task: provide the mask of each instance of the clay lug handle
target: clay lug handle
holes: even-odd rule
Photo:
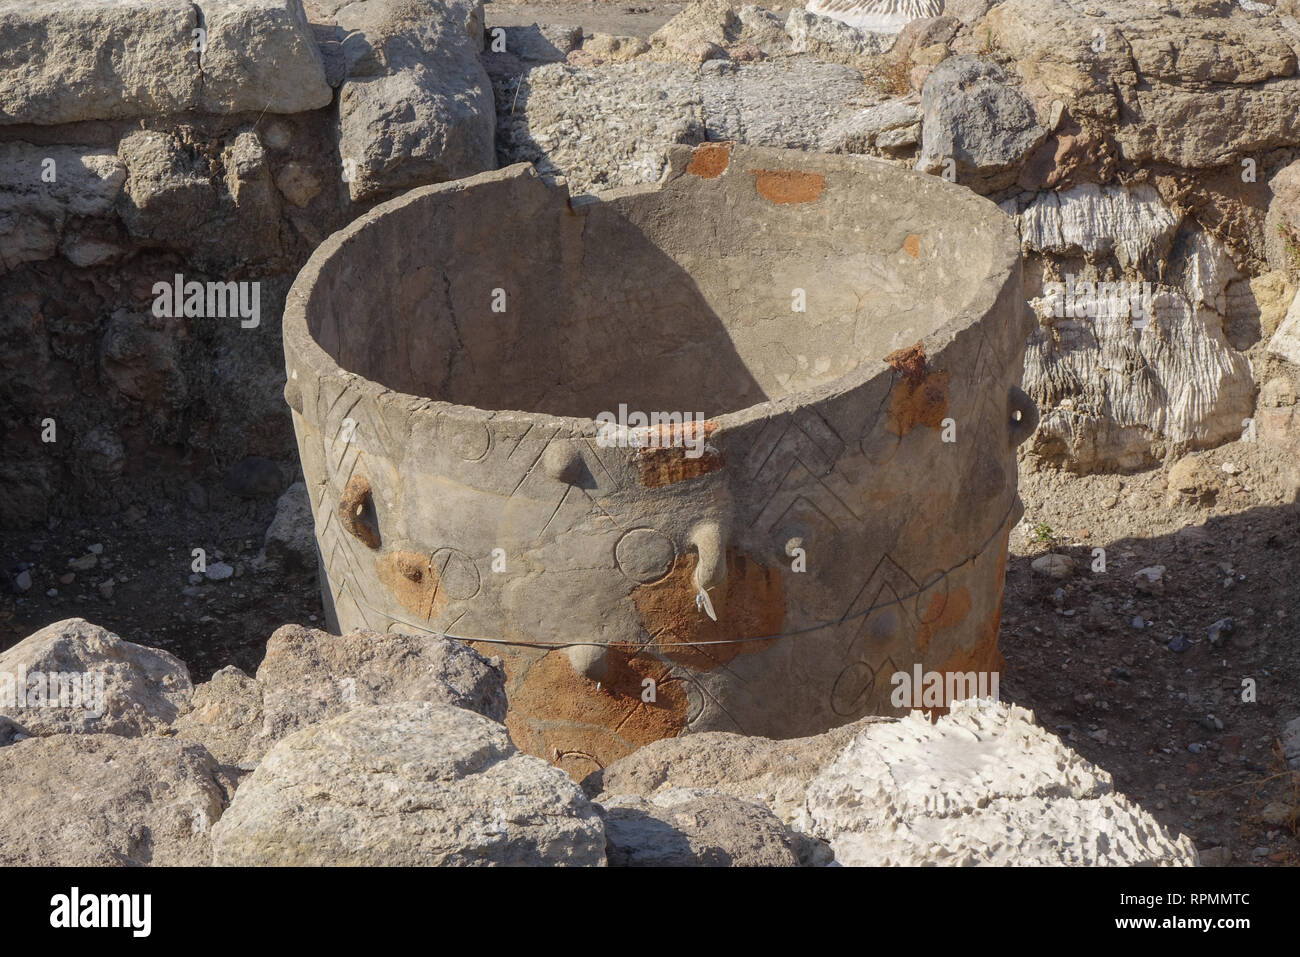
[[[374,507],[369,480],[360,474],[353,474],[338,501],[338,514],[342,525],[352,536],[371,549],[377,549],[380,544],[377,516]]]
[[[697,604],[714,621],[719,620],[708,592],[724,584],[726,576],[725,545],[721,529],[716,522],[704,522],[694,528],[690,540],[697,553],[697,561],[694,577],[697,593]]]
[[[573,645],[566,649],[566,653],[572,667],[577,674],[591,681],[599,682],[604,679],[608,670],[608,661],[607,648],[595,645],[586,644],[584,645]]]
[[[1019,386],[1012,386],[1009,395],[1009,423],[1011,443],[1012,447],[1019,446],[1033,434],[1039,422],[1039,414],[1036,404]]]

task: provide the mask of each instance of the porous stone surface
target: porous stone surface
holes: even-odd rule
[[[201,75],[198,110],[214,113],[264,112],[278,114],[303,112],[328,106],[333,94],[326,79],[324,63],[300,0],[204,0],[196,5],[202,16],[207,41],[197,59]]]
[[[660,794],[694,789],[722,793],[767,807],[785,824],[800,818],[809,782],[847,746],[862,728],[887,719],[872,716],[810,737],[781,740],[724,732],[710,732],[655,741],[583,779],[583,790],[599,801],[599,795],[638,796],[652,802]]]
[[[544,175],[564,175],[574,193],[654,182],[662,175],[671,144],[699,142],[705,138],[702,93],[688,68],[672,63],[614,63],[597,71],[553,63],[532,69],[523,77],[515,76],[498,80],[498,147],[503,163],[533,162]]]
[[[659,792],[652,800],[630,795],[602,796],[596,800],[605,826],[607,857],[611,867],[716,867],[799,866],[800,861],[795,849],[798,838],[769,809],[727,794],[699,789],[672,789]]]
[[[111,151],[92,147],[60,146],[40,146],[20,141],[0,143],[0,272],[10,270],[22,263],[44,260],[57,255],[61,248],[70,260],[79,265],[89,265],[91,257],[84,244],[78,244],[68,222],[74,218],[104,216],[112,211],[126,178],[126,168]]]
[[[192,110],[225,113],[255,110],[289,114],[326,106],[332,97],[300,0],[205,0],[201,6],[182,0],[17,0],[0,8],[0,124],[27,123],[45,125],[178,113]]]
[[[196,105],[202,85],[198,54],[191,49],[198,24],[198,7],[186,0],[129,0],[119,3],[90,0],[26,0],[0,8],[0,122],[53,124],[184,111]],[[121,49],[121,56],[100,56],[100,50]]]
[[[920,141],[922,115],[918,103],[902,100],[890,100],[842,116],[828,125],[821,135],[819,145],[826,152],[875,155],[890,154],[901,150],[914,148]]]
[[[101,867],[106,866],[203,866],[211,859],[210,826],[219,820],[227,799],[214,758],[201,747],[161,738],[126,738],[115,734],[61,735],[24,739],[0,749],[0,863],[9,866]]]
[[[817,149],[835,123],[857,112],[854,104],[876,100],[863,86],[861,74],[851,66],[806,60],[738,63],[718,72],[705,73],[683,64],[636,61],[593,68],[553,65],[533,69],[521,80],[516,77],[498,79],[498,143],[502,163],[530,161],[544,174],[564,176],[575,193],[656,182],[666,170],[668,149],[673,145],[725,140],[771,147]]]
[[[1110,122],[1123,157],[1133,163],[1156,161],[1194,169],[1235,163],[1243,156],[1295,141],[1300,131],[1300,117],[1283,105],[1294,100],[1300,81],[1296,74],[1295,32],[1282,17],[1259,17],[1233,3],[1195,3],[1171,18],[1168,6],[1155,0],[1136,0],[1101,9],[1080,0],[1008,0],[995,6],[986,17],[990,40],[1002,54],[1010,57],[1030,94],[1060,98],[1071,113]]]
[[[304,482],[295,482],[281,495],[277,503],[275,516],[265,535],[261,557],[265,560],[279,565],[290,570],[309,570],[316,567],[316,549],[312,526],[311,504]]]
[[[604,61],[616,63],[629,61],[650,52],[650,44],[636,36],[619,36],[604,34],[595,34],[583,40],[581,48],[584,53],[597,57]]]
[[[806,829],[830,843],[838,864],[868,866],[934,864],[961,865],[1196,865],[1196,851],[1188,837],[1172,837],[1146,813],[1113,790],[1111,777],[1073,752],[1034,723],[1031,712],[987,699],[955,703],[950,713],[933,723],[917,712],[898,721],[869,726],[808,786]]]
[[[812,53],[824,59],[845,62],[855,62],[863,58],[886,51],[894,43],[894,37],[884,34],[865,32],[834,18],[795,8],[788,13],[785,29],[791,41],[790,50],[795,53]]]
[[[0,654],[0,715],[8,716],[36,735],[79,734],[153,735],[167,732],[172,722],[189,707],[193,689],[184,663],[165,651],[135,644],[83,619],[75,618],[52,623]],[[9,706],[11,690],[16,706]]]
[[[474,713],[446,705],[407,703],[360,708],[304,729],[281,741],[241,785],[226,813],[212,830],[215,865],[360,865],[401,866],[540,865],[601,866],[605,864],[605,836],[599,814],[566,774],[538,759],[518,753],[502,726]]]
[[[419,701],[451,704],[502,722],[506,716],[505,677],[499,665],[461,643],[442,638],[398,633],[382,634],[359,630],[341,636],[297,625],[284,625],[272,635],[254,679],[233,668],[223,669],[195,691],[194,710],[175,723],[180,736],[204,744],[225,763],[249,770],[278,741],[297,730],[358,707],[385,703]]]
[[[228,666],[214,673],[209,681],[197,685],[194,690],[191,709],[174,721],[173,730],[179,739],[203,745],[220,764],[250,771],[267,747],[258,741],[263,732],[262,689],[259,683],[236,667]]]
[[[979,192],[988,192],[1014,183],[1024,159],[1046,138],[1047,132],[1038,122],[1029,99],[1008,82],[1004,71],[997,65],[970,55],[947,58],[927,77],[922,92],[922,152],[916,168],[928,173],[945,173]]]
[[[7,716],[0,716],[0,748],[33,736],[30,731]]]
[[[341,32],[347,74],[339,91],[339,152],[353,201],[367,199],[425,183],[454,179],[493,167],[495,111],[491,85],[478,54],[484,43],[480,7],[465,0],[368,0],[342,6],[333,15]]]

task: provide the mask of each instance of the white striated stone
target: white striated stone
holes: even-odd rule
[[[830,844],[839,864],[865,866],[939,864],[952,865],[1073,865],[1196,864],[1196,850],[1187,836],[1172,837],[1140,808],[1114,792],[1110,775],[1079,756],[1035,723],[1031,711],[989,700],[955,702],[950,713],[933,723],[918,711],[896,722],[867,726],[808,787],[805,828]]]
[[[860,30],[891,34],[897,34],[912,20],[940,16],[944,9],[944,0],[812,0],[805,6],[809,12],[840,20]]]
[[[1083,471],[1107,467],[1134,468],[1152,464],[1165,444],[1176,452],[1208,447],[1239,436],[1253,406],[1254,383],[1248,358],[1230,347],[1223,334],[1221,317],[1208,307],[1193,308],[1181,291],[1153,284],[1151,321],[1139,331],[1126,316],[1102,315],[1072,319],[1053,316],[1047,299],[1031,301],[1042,324],[1029,338],[1024,365],[1024,387],[1043,410],[1033,448],[1041,455],[1066,458]]]
[[[1157,259],[1166,252],[1182,218],[1165,205],[1153,187],[1143,185],[1132,188],[1084,184],[1062,192],[1043,192],[1015,217],[1026,250],[1059,254],[1114,254],[1122,268]]]

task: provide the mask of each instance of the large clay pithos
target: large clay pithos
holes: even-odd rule
[[[1019,517],[1014,447],[1033,430],[1033,404],[1017,389],[1030,315],[1022,298],[1018,238],[995,206],[953,185],[868,159],[712,144],[674,150],[661,184],[575,198],[522,165],[408,193],[376,208],[320,246],[291,289],[283,323],[290,400],[323,563],[326,604],[333,628],[448,633],[504,660],[516,743],[582,776],[661,736],[727,729],[775,737],[808,736],[867,713],[888,713],[895,672],[998,671],[997,639],[1008,533]]]

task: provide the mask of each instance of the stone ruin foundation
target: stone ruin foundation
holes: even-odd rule
[[[504,659],[514,741],[581,777],[656,739],[712,729],[784,738],[814,734],[869,713],[899,713],[890,700],[895,672],[999,672],[998,625],[1009,531],[1020,517],[1014,449],[1033,431],[1037,412],[1017,387],[1031,318],[1022,297],[1019,237],[995,206],[965,189],[867,159],[707,143],[674,149],[661,184],[574,198],[524,164],[410,192],[375,209],[319,246],[290,290],[284,320],[287,391],[314,516],[331,628],[442,632]]]

